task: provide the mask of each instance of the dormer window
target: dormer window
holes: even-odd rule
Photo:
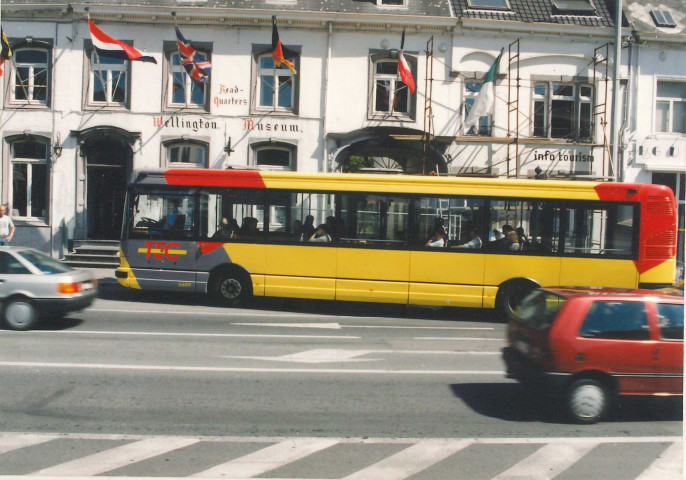
[[[508,0],[467,0],[468,7],[471,9],[476,9],[499,10],[510,10],[511,8]]]
[[[592,0],[552,0],[553,10],[553,14],[558,15],[584,15],[582,16],[596,15],[596,11],[591,1]]]

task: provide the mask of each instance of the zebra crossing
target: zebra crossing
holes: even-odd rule
[[[0,480],[49,478],[90,479],[104,476],[110,479],[197,478],[204,479],[244,479],[429,480],[457,479],[468,480],[568,480],[593,478],[651,480],[683,479],[683,439],[678,437],[508,438],[445,438],[411,439],[300,437],[216,437],[38,433],[0,433]]]

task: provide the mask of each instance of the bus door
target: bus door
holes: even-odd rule
[[[122,266],[125,262],[131,270],[131,276],[141,289],[151,289],[194,292],[196,287],[196,256],[199,248],[196,242],[196,197],[192,193],[159,191],[131,194],[127,223],[128,229],[126,238],[122,245]]]
[[[561,260],[560,285],[583,285],[588,283],[588,272],[593,272],[593,284],[602,286],[636,288],[638,284],[638,273],[634,260],[637,256],[638,246],[638,207],[632,204],[606,203],[607,204],[569,203],[565,206],[563,220],[564,227],[563,256]]]
[[[287,192],[273,190],[269,191],[268,211],[268,227],[266,233],[264,290],[266,296],[292,297],[331,300],[335,299],[336,265],[336,247],[338,222],[335,216],[334,195],[315,192]]]
[[[339,218],[339,246],[337,254],[337,264],[336,299],[348,301],[378,301],[392,303],[407,303],[408,296],[410,252],[408,251],[409,235],[409,207],[410,201],[408,196],[364,193],[344,193],[340,195]]]
[[[484,212],[484,199],[428,196],[424,196],[417,199],[413,206],[412,214],[415,227],[410,262],[409,304],[447,306],[453,305],[481,307],[484,281],[484,256],[482,247]],[[443,234],[443,241],[437,238]]]

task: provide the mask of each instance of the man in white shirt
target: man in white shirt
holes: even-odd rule
[[[0,246],[7,245],[11,241],[15,231],[15,227],[12,220],[9,216],[5,215],[6,211],[6,207],[4,205],[0,205]]]

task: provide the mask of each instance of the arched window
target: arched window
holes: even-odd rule
[[[184,167],[207,168],[208,162],[208,143],[191,140],[182,140],[174,140],[163,143],[166,150],[166,160],[167,166],[177,168]]]
[[[49,189],[48,178],[49,140],[23,139],[14,140],[10,144],[11,168],[11,207],[10,214],[15,217],[47,219],[48,193]]]
[[[296,166],[296,147],[287,143],[279,142],[260,142],[251,145],[252,153],[251,165],[265,169],[278,170],[295,170]]]

